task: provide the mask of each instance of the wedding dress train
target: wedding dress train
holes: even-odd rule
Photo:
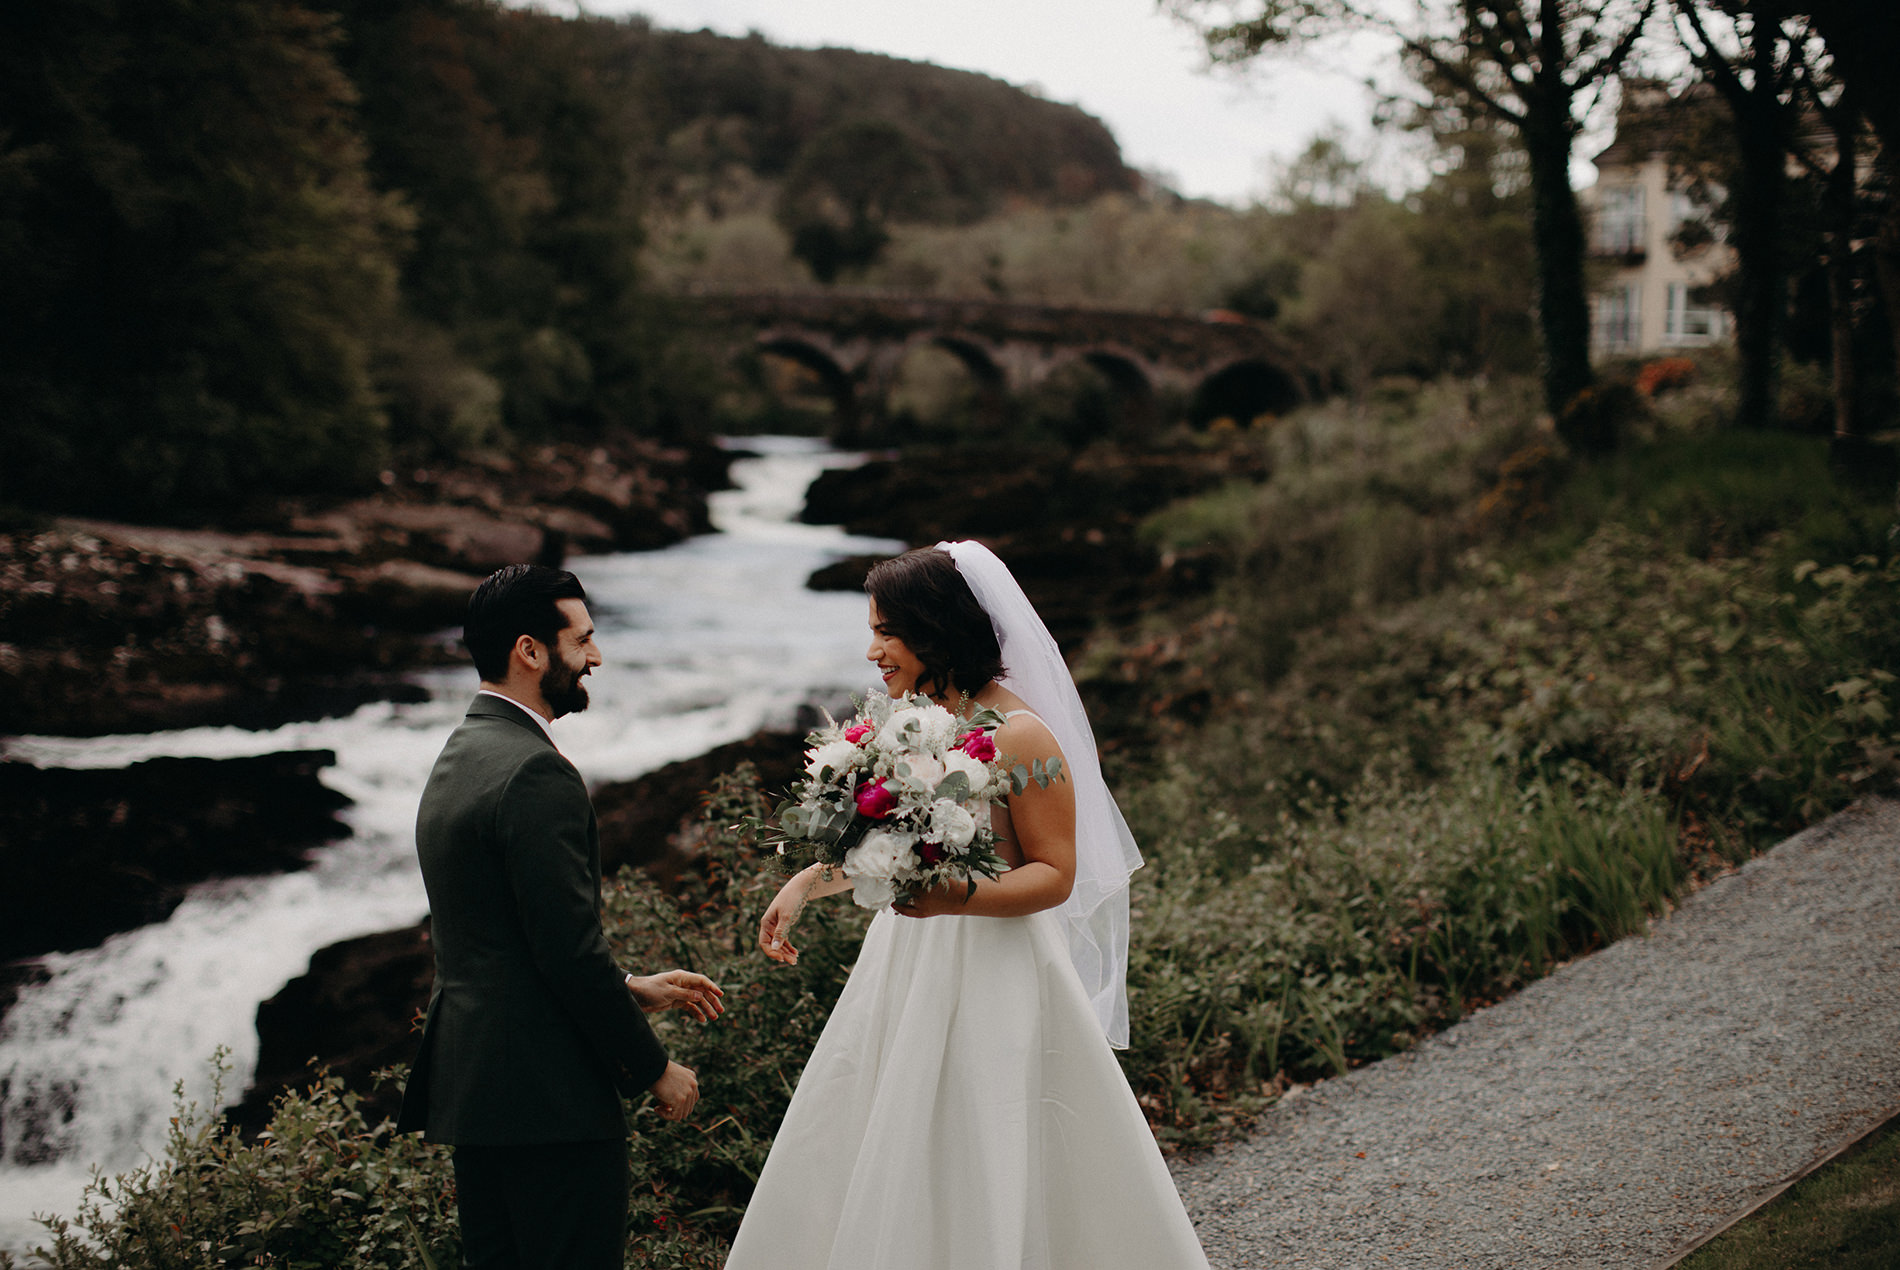
[[[1012,919],[948,915],[915,920],[884,910],[873,919],[855,967],[799,1082],[726,1265],[731,1270],[1203,1270],[1206,1261],[1170,1176],[1074,968],[1060,923],[1050,911]]]

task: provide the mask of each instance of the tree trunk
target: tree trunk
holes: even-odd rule
[[[1589,358],[1590,324],[1584,277],[1585,233],[1569,174],[1573,135],[1568,89],[1560,85],[1542,85],[1530,102],[1523,133],[1531,170],[1538,320],[1542,339],[1541,362],[1545,402],[1568,443],[1584,450],[1606,450],[1615,444],[1612,430],[1589,422],[1567,422],[1566,409],[1594,381]]]
[[[1725,90],[1736,124],[1739,163],[1729,241],[1736,254],[1739,274],[1735,315],[1740,378],[1737,424],[1744,427],[1768,427],[1778,416],[1779,360],[1788,295],[1782,241],[1787,156],[1775,53],[1782,34],[1779,22],[1758,14],[1751,34],[1753,83]]]
[[[1841,113],[1834,119],[1835,157],[1825,185],[1826,228],[1826,272],[1829,297],[1834,406],[1834,431],[1837,439],[1858,435],[1856,419],[1857,375],[1853,302],[1852,256],[1858,187],[1858,137],[1861,121],[1860,114],[1843,101],[1838,108]]]
[[[1885,201],[1875,242],[1875,271],[1893,346],[1892,375],[1900,382],[1900,154],[1883,145],[1878,159],[1884,174]]]

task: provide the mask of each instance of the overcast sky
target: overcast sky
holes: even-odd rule
[[[1263,192],[1273,163],[1294,157],[1313,136],[1336,124],[1369,146],[1372,98],[1360,81],[1384,60],[1373,46],[1303,55],[1297,65],[1285,59],[1261,61],[1243,71],[1210,69],[1196,33],[1160,10],[1154,0],[579,0],[587,12],[603,15],[643,12],[659,27],[740,35],[755,29],[777,44],[848,47],[985,73],[1036,90],[1051,100],[1076,104],[1107,123],[1131,166],[1161,173],[1179,193],[1241,205]],[[543,0],[544,8],[573,12],[576,0]]]

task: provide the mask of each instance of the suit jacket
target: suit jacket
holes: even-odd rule
[[[624,1136],[628,1130],[620,1095],[637,1096],[660,1078],[668,1059],[612,958],[600,922],[600,860],[595,817],[583,780],[534,719],[506,700],[478,695],[433,767],[418,809],[417,846],[431,910],[436,975],[419,1052],[405,1090],[397,1131],[423,1130],[431,1141],[459,1144],[515,1144],[584,1141]]]

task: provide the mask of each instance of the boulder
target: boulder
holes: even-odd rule
[[[260,1045],[255,1075],[241,1102],[226,1110],[226,1119],[251,1137],[267,1126],[273,1102],[286,1091],[312,1083],[321,1069],[337,1076],[363,1097],[365,1115],[371,1124],[396,1116],[402,1091],[393,1085],[376,1086],[372,1075],[381,1068],[412,1063],[435,972],[427,919],[417,925],[338,942],[313,953],[308,970],[258,1007],[256,1021]]]
[[[0,877],[0,961],[94,946],[113,933],[164,919],[181,902],[191,885],[212,878],[276,873],[304,868],[313,849],[347,836],[351,830],[335,814],[351,800],[321,783],[319,772],[336,761],[331,751],[295,751],[236,759],[156,758],[121,769],[44,769],[22,762],[0,762]]]
[[[599,827],[604,873],[610,877],[625,865],[647,869],[663,879],[679,868],[673,843],[683,826],[695,819],[704,805],[704,796],[717,777],[748,761],[755,765],[766,790],[785,790],[802,773],[805,727],[795,731],[764,730],[691,759],[673,763],[629,781],[604,784],[591,791]]]

